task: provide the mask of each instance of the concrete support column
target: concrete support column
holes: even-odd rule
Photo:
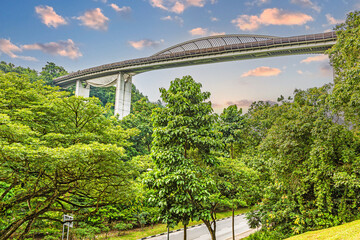
[[[81,81],[79,80],[77,80],[76,83],[75,96],[89,97],[90,93],[90,85],[87,84],[86,87],[83,86]]]
[[[114,113],[115,115],[119,114],[119,119],[121,119],[129,114],[130,114],[131,100],[132,81],[132,77],[126,74],[120,72],[117,79],[116,86],[115,104]]]

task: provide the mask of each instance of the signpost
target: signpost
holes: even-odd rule
[[[73,225],[73,217],[68,215],[63,215],[63,223],[64,221],[63,225],[62,238],[62,240],[64,240],[64,230],[66,225],[67,227],[67,237],[66,239],[68,240],[69,238],[69,230],[70,226],[72,229]]]

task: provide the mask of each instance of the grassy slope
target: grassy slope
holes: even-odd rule
[[[300,235],[294,236],[290,238],[286,239],[287,240],[359,240],[360,238],[360,220],[356,220],[358,221],[355,221],[338,226],[326,229],[315,231],[308,232]]]
[[[166,225],[164,224],[157,224],[153,226],[146,227],[142,230],[140,229],[136,229],[128,231],[126,231],[125,235],[119,236],[117,236],[116,237],[117,233],[109,233],[110,238],[108,239],[115,240],[136,240],[145,237],[153,235],[162,233],[167,231]],[[217,213],[217,219],[228,217],[232,215],[232,211],[228,211],[230,212]],[[247,208],[243,208],[235,211],[235,214],[241,214],[246,212],[250,210]],[[197,222],[192,222],[188,225],[191,226],[196,225],[202,223],[201,221]],[[182,228],[184,227],[180,224],[175,227],[175,228],[169,230],[173,230]]]

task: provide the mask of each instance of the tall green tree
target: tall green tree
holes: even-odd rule
[[[61,213],[73,213],[78,221],[87,216],[97,212],[103,206],[114,204],[124,201],[131,192],[132,167],[124,160],[124,147],[128,145],[127,139],[134,133],[130,130],[126,131],[120,127],[117,119],[104,117],[108,108],[103,108],[97,98],[66,97],[66,93],[57,91],[58,89],[43,84],[39,81],[33,82],[25,75],[10,73],[5,74],[0,72],[0,220],[0,239],[7,239],[12,236],[18,239],[24,239],[33,226],[42,221],[56,221],[61,222]]]
[[[165,104],[165,108],[156,108],[153,113],[154,138],[152,148],[152,156],[156,167],[150,172],[149,177],[146,181],[147,186],[155,191],[152,201],[157,202],[164,220],[168,224],[174,224],[182,221],[185,227],[191,219],[200,219],[204,222],[210,233],[212,239],[215,239],[216,225],[216,209],[219,203],[217,199],[220,194],[216,187],[216,183],[211,177],[211,169],[216,162],[212,150],[220,146],[220,142],[216,138],[214,130],[215,117],[212,113],[211,103],[206,101],[210,96],[210,92],[201,92],[201,84],[195,82],[189,75],[172,81],[168,90],[160,89],[162,99]],[[184,239],[186,239],[186,231],[184,231]]]
[[[335,76],[334,81],[334,86],[331,99],[331,104],[338,114],[343,114],[346,120],[358,131],[360,126],[360,114],[359,116],[360,108],[360,36],[360,11],[356,11],[348,14],[345,23],[339,25],[335,28],[337,37],[337,42],[328,52],[332,66],[333,66]]]
[[[242,109],[238,109],[236,105],[232,105],[222,111],[220,115],[219,122],[219,130],[222,134],[222,138],[227,151],[229,152],[230,158],[235,159],[235,151],[236,145],[238,146],[242,144],[244,136],[244,130],[246,126],[246,119],[245,115],[242,115]]]

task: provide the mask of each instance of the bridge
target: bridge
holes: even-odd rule
[[[334,45],[337,39],[335,32],[329,32],[316,34],[287,37],[280,37],[260,35],[242,35],[238,34],[213,36],[196,39],[178,44],[161,51],[149,57],[140,58],[107,64],[82,70],[54,79],[54,84],[63,87],[67,87],[76,83],[75,95],[80,96],[89,97],[90,91],[90,86],[99,87],[103,87],[116,86],[115,109],[115,115],[119,114],[120,119],[130,113],[132,77],[137,74],[149,71],[161,69],[220,62],[242,60],[268,57],[303,54],[323,53]]]

